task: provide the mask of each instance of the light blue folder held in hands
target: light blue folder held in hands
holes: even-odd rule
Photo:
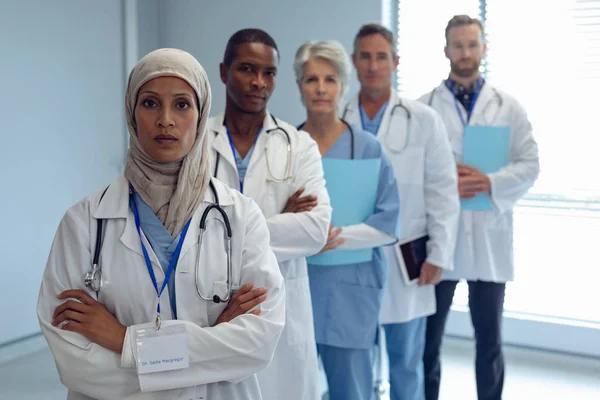
[[[324,158],[322,160],[326,185],[330,198],[332,209],[332,221],[334,227],[340,227],[363,223],[368,217],[374,213],[376,204],[379,179],[380,159],[369,159],[351,160]],[[307,263],[315,265],[343,265],[372,261],[373,249],[362,249],[360,250],[334,250],[307,258]]]
[[[463,163],[476,168],[485,174],[493,173],[508,165],[508,158],[510,139],[510,127],[483,126],[467,125],[465,129],[463,148]],[[471,199],[461,199],[461,208],[464,210],[476,210],[487,211],[493,209],[489,194],[480,194]]]

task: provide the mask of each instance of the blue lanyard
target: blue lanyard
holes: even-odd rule
[[[469,107],[467,115],[467,121],[464,120],[460,107],[459,103],[454,92],[454,83],[452,79],[449,79],[449,88],[452,93],[454,100],[455,107],[463,125],[463,127],[467,125],[469,121],[481,89],[483,81],[481,75],[477,80],[477,84],[475,89],[474,94]]]
[[[236,151],[234,143],[228,127],[224,124],[227,134],[230,145],[234,157],[234,161],[236,158]],[[260,134],[262,130],[262,124],[255,138],[255,140],[251,148],[252,149],[254,148]],[[240,177],[240,183],[239,181],[240,187],[240,193],[243,193],[243,183]],[[236,163],[237,165],[237,160]],[[238,174],[239,176],[239,171]]]
[[[155,274],[146,248],[143,242],[141,233],[140,220],[137,204],[134,194],[135,192],[133,187],[130,183],[130,192],[133,197],[133,208],[134,218],[147,268],[158,297],[157,312],[157,330],[160,325],[160,297],[166,286],[173,271],[175,270],[185,237],[187,233],[191,220],[187,222],[180,234],[180,238],[177,246],[175,250],[168,269],[165,276],[161,289],[159,290]]]
[[[379,112],[382,112],[381,118],[380,118],[375,132],[374,135],[377,136],[381,124],[383,120],[383,113],[385,113],[386,112],[381,110],[385,110],[389,101],[388,99],[374,117],[377,118]],[[362,129],[366,131],[364,121],[364,114],[366,114],[362,106],[359,101],[359,112],[361,120],[361,125]]]

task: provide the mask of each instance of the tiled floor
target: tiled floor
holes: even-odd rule
[[[600,400],[600,360],[582,358],[509,347],[505,349],[506,373],[505,388],[503,398],[507,400],[534,399],[539,400]],[[474,369],[474,350],[471,342],[455,339],[446,341],[443,362],[443,374],[440,400],[476,400]]]
[[[504,400],[534,399],[547,400],[600,400],[600,360],[588,359],[545,353],[523,349],[506,348],[507,371]],[[45,349],[30,356],[14,360],[0,365],[0,400],[65,400],[66,391],[59,382],[52,356],[49,350]],[[446,340],[444,351],[443,380],[440,400],[476,400],[472,362],[473,352],[471,342],[453,339]]]
[[[58,380],[58,376],[52,355],[48,348],[29,356],[11,361],[0,365],[0,399],[5,400],[36,400],[40,399],[55,400],[66,400],[67,391]]]

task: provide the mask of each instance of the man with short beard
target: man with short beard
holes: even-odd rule
[[[468,199],[482,193],[488,194],[493,208],[488,211],[461,210],[459,229],[454,258],[454,271],[444,271],[443,280],[436,287],[437,313],[428,317],[424,360],[426,400],[438,400],[441,373],[439,357],[444,327],[458,281],[465,278],[469,287],[469,307],[476,338],[476,381],[479,400],[501,400],[504,378],[504,364],[501,342],[501,326],[506,283],[514,279],[513,250],[513,209],[518,200],[524,196],[536,180],[539,172],[538,149],[524,108],[511,96],[491,86],[480,74],[479,68],[486,51],[482,22],[465,15],[459,15],[450,19],[445,32],[446,40],[445,55],[449,59],[451,68],[449,77],[438,87],[421,97],[421,101],[436,109],[443,118],[457,164],[459,193],[462,199]],[[484,174],[474,167],[462,163],[464,130],[469,125],[509,127],[510,133],[507,165],[494,173]]]

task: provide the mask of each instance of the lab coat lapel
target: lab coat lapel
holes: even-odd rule
[[[471,119],[469,123],[472,125],[488,125],[492,124],[491,118],[493,118],[486,114],[490,111],[492,116],[495,113],[491,111],[496,110],[493,104],[495,95],[494,96],[494,91],[490,84],[486,82],[483,86],[476,101],[472,114]]]
[[[392,110],[397,103],[398,99],[395,93],[394,94],[393,90],[388,101],[380,124],[378,128],[377,135],[375,135],[379,138],[383,136],[389,131],[391,119],[391,114]]]
[[[129,208],[129,198],[130,194],[128,181],[123,177],[113,183],[101,203],[102,210],[100,206],[94,215],[95,218],[111,219],[109,218],[125,218],[125,227],[120,238],[121,243],[126,247],[136,253],[142,258],[144,257],[139,236],[133,215]],[[142,240],[150,258],[151,262],[155,268],[155,274],[157,273],[157,269],[162,271],[159,260],[153,251],[149,242],[143,232],[141,231]]]
[[[226,181],[226,175],[224,170],[225,166],[221,164],[228,164],[235,172],[236,181],[239,182],[239,177],[237,174],[237,168],[227,133],[227,130],[223,123],[224,113],[214,120],[218,122],[211,126],[208,133],[209,134],[213,135],[212,148],[215,153],[214,156],[219,155],[219,165],[215,176]],[[213,169],[210,174],[214,176],[215,171]]]
[[[378,139],[388,148],[396,153],[402,151],[406,146],[409,134],[408,129],[412,128],[415,121],[411,121],[412,114],[409,110],[405,109],[406,105],[402,104],[402,100],[393,92],[388,102],[381,125],[378,132]]]
[[[350,100],[346,106],[342,115],[342,119],[346,121],[347,123],[360,126],[361,124],[359,108],[359,96],[358,94],[351,100]]]
[[[125,228],[120,238],[120,240],[124,246],[143,257],[143,253],[140,244],[140,240],[132,213],[129,206],[129,183],[125,177],[121,174],[106,190],[102,199],[92,217],[95,219],[97,224],[100,219],[104,220],[106,230],[106,220],[120,218],[125,219]]]
[[[248,167],[244,184],[244,195],[254,199],[260,198],[262,194],[261,192],[264,188],[264,183],[266,183],[260,178],[266,174],[259,172],[263,169],[266,169],[266,144],[274,145],[275,140],[269,141],[269,137],[277,127],[269,112],[267,111],[259,136],[255,142],[254,147]],[[279,154],[279,148],[270,149],[271,154]]]

